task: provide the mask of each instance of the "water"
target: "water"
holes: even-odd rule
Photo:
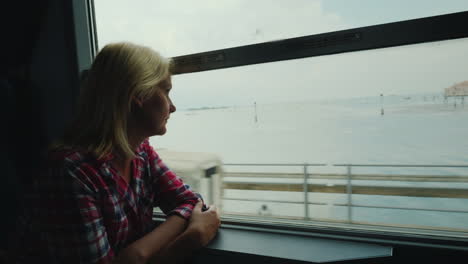
[[[435,102],[422,100],[422,96],[412,99],[407,99],[403,96],[387,96],[384,103],[385,115],[380,114],[381,108],[379,98],[365,98],[336,101],[308,102],[273,104],[263,104],[257,103],[258,123],[254,122],[254,106],[192,111],[179,111],[173,114],[168,124],[168,133],[163,137],[155,137],[150,140],[155,147],[184,151],[197,151],[218,153],[225,163],[371,163],[400,164],[463,164],[467,161],[468,141],[466,137],[468,130],[468,105],[463,109],[460,105],[455,109],[451,102],[445,105],[441,97]]]
[[[254,105],[202,110],[178,111],[169,120],[167,135],[150,139],[153,146],[172,150],[196,152],[210,152],[219,154],[224,163],[326,163],[326,167],[311,167],[309,171],[316,173],[327,172],[345,173],[347,168],[331,166],[340,163],[367,164],[419,164],[468,165],[468,104],[464,105],[461,99],[449,98],[446,102],[440,94],[430,94],[381,96],[334,100],[264,104],[257,102],[257,119],[256,123]],[[454,228],[468,230],[468,213],[355,207],[351,216],[353,221],[415,226]],[[224,211],[260,214],[262,205],[267,205],[269,214],[304,217],[303,193],[225,190]],[[468,199],[360,195],[352,194],[353,204],[368,206],[386,206],[454,210],[468,210]],[[309,201],[323,203],[327,205],[309,205],[310,217],[320,219],[349,220],[347,207],[333,204],[346,203],[347,196],[343,194],[319,194],[309,193]],[[423,175],[453,175],[468,176],[468,169],[460,168],[394,168],[390,167],[364,168],[353,167],[353,173]],[[410,182],[402,183],[379,181],[353,181],[353,184],[363,184],[443,187],[468,189],[466,183]],[[274,200],[295,198],[298,204],[288,204],[273,202],[235,201],[247,196]],[[270,167],[261,169],[273,172],[303,172],[301,167]],[[261,168],[247,167],[244,171],[257,171]],[[225,167],[226,171],[240,168]],[[384,115],[380,114],[383,107]]]

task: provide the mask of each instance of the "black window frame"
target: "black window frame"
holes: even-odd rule
[[[468,11],[362,27],[281,40],[209,51],[173,57],[175,65],[174,75],[185,74],[265,63],[369,50],[464,38],[468,38],[468,26],[464,26],[468,20]],[[396,245],[455,250],[468,251],[468,238],[461,238],[410,234],[388,231],[374,231],[349,227],[335,227],[318,224],[314,226],[305,226],[290,224],[277,224],[269,222],[254,222],[248,219],[241,220],[222,216],[223,228],[287,234],[297,234],[341,240],[367,242],[388,245]],[[77,49],[77,59],[80,71],[89,68],[97,51],[98,44],[93,0],[74,1],[74,9],[75,33]],[[156,222],[164,221],[164,215],[155,213],[154,218]]]

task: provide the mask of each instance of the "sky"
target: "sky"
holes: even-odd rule
[[[189,0],[158,1],[152,0],[95,0],[96,18],[99,46],[118,41],[129,41],[151,47],[168,57],[314,34],[456,12],[468,11],[468,0],[292,0],[205,0],[201,1]],[[468,40],[462,39],[449,41],[301,59],[173,76],[173,99],[179,108],[243,105],[282,102],[386,95],[393,94],[442,93],[443,89],[461,81],[468,80]]]

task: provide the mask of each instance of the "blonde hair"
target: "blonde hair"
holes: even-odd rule
[[[82,85],[78,103],[77,117],[70,128],[66,133],[63,142],[64,146],[74,148],[74,147],[83,148],[87,151],[92,153],[99,159],[110,154],[115,154],[123,158],[134,158],[134,152],[128,141],[127,128],[128,117],[132,110],[132,98],[135,97],[144,100],[152,95],[160,82],[166,79],[170,74],[172,64],[170,60],[163,57],[155,51],[147,47],[128,43],[113,43],[105,46],[97,55]]]

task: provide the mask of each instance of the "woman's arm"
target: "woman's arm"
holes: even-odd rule
[[[215,206],[210,206],[210,209],[204,212],[202,210],[203,203],[200,200],[195,207],[187,227],[187,220],[175,215],[169,216],[165,222],[143,237],[130,245],[122,251],[113,263],[147,263],[149,260],[151,264],[167,263],[180,263],[188,257],[192,256],[195,251],[208,244],[215,236],[220,224],[219,215]]]
[[[203,202],[199,201],[196,205],[192,213],[187,229],[182,233],[162,250],[151,258],[150,264],[181,263],[189,257],[192,256],[195,251],[208,244],[215,236],[220,225],[220,221],[219,214],[215,206],[213,205],[206,211],[202,211]]]
[[[181,178],[172,171],[161,159],[146,139],[142,144],[142,149],[147,153],[151,177],[150,182],[152,189],[155,194],[154,206],[159,208],[167,215],[171,215],[176,214],[188,220],[190,217],[194,206],[199,198],[196,193],[193,192],[190,187],[183,182]]]
[[[156,254],[158,254],[170,243],[183,233],[187,225],[187,220],[176,215],[172,215],[167,218],[167,220],[145,236],[134,242],[125,248],[114,261],[113,263],[147,263],[150,258]]]
[[[193,251],[207,244],[214,236],[219,226],[219,216],[215,207],[205,212],[201,212],[203,204],[195,193],[173,172],[167,167],[147,141],[145,141],[144,146],[149,158],[151,174],[154,178],[153,182],[153,189],[156,193],[156,199],[155,203],[169,216],[168,220],[174,217],[180,217],[189,221],[187,229],[176,229],[178,231],[170,234],[176,234],[172,239],[163,241],[155,247],[149,245],[142,253],[145,260],[150,255],[151,259],[157,263],[173,263],[186,257],[191,255]],[[165,228],[162,224],[148,235],[155,234],[154,240],[147,239],[148,242],[160,240],[156,232],[166,232],[157,229]]]

